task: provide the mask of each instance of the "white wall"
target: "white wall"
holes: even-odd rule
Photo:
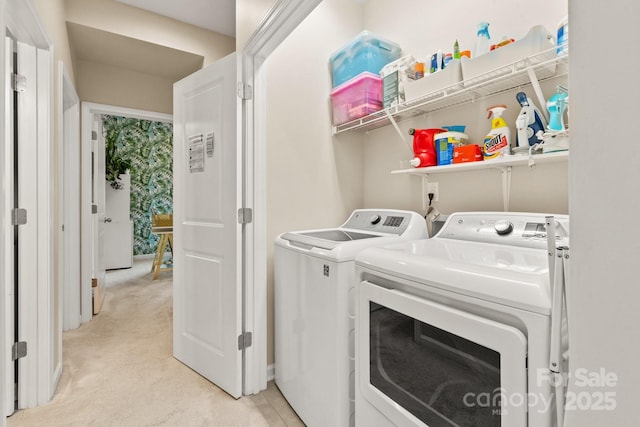
[[[353,134],[337,140],[332,139],[329,97],[331,84],[328,61],[331,54],[362,29],[362,6],[354,2],[341,0],[324,0],[309,16],[276,50],[267,60],[268,109],[267,113],[268,163],[268,220],[267,241],[271,242],[284,231],[339,226],[354,209],[362,206],[363,155],[360,134]],[[269,299],[268,326],[269,336],[268,361],[273,364],[273,247],[269,244],[268,265],[268,291]]]
[[[236,0],[236,50],[240,51],[258,26],[263,20],[275,3],[275,0]]]
[[[570,176],[571,252],[571,285],[568,290],[569,318],[572,371],[583,368],[596,373],[602,368],[618,377],[616,387],[577,387],[572,381],[570,392],[592,396],[609,391],[615,392],[616,410],[570,411],[567,418],[569,427],[598,426],[631,426],[639,423],[640,343],[638,337],[640,288],[637,269],[640,252],[640,233],[637,226],[640,209],[640,151],[635,133],[640,87],[635,83],[637,76],[636,60],[628,55],[628,46],[625,41],[640,41],[640,27],[636,24],[640,12],[640,3],[633,0],[613,0],[601,3],[570,0],[571,75],[571,94],[572,143]],[[599,52],[604,52],[611,60],[612,67],[602,67]]]
[[[127,108],[171,114],[173,110],[173,80],[155,75],[150,75],[122,68],[81,60],[77,60],[76,65],[77,72],[76,87],[84,102],[91,102],[101,104],[123,106]]]
[[[533,25],[543,24],[553,35],[561,18],[567,14],[567,1],[543,0],[530,7],[527,1],[498,0],[466,1],[461,9],[460,2],[444,2],[433,0],[399,0],[391,5],[383,0],[370,0],[366,3],[364,28],[399,44],[405,52],[422,61],[438,50],[452,52],[453,44],[458,38],[461,50],[474,48],[477,23],[483,20],[490,22],[491,39],[500,39],[505,36],[521,39]],[[366,207],[393,207],[420,211],[422,207],[421,181],[418,177],[403,175],[391,175],[390,171],[402,168],[400,162],[414,156],[391,125],[365,134],[364,203]],[[533,170],[526,168],[515,168],[513,172],[512,191],[510,210],[563,213],[568,213],[567,164],[538,166]],[[432,176],[430,180],[439,182],[440,201],[436,205],[440,212],[447,213],[464,210],[503,210],[500,173],[496,170]],[[460,124],[466,125],[471,142],[481,141],[490,129],[490,121],[486,119],[486,107],[504,102],[509,108],[505,115],[515,139],[515,120],[520,109],[515,99],[516,90],[506,94],[480,100],[475,103],[434,113],[427,116],[401,122],[400,127],[407,142],[412,143],[408,128],[424,128]],[[551,81],[542,86],[547,99],[559,83],[567,84],[565,78]],[[535,99],[532,88],[524,88],[531,98]]]
[[[74,84],[73,65],[64,20],[64,0],[34,0],[33,2],[40,18],[53,42],[54,64],[53,88],[54,98],[53,106],[54,110],[52,155],[54,159],[58,159],[64,142],[60,140],[60,125],[63,113],[60,109],[62,95],[59,90],[58,82],[60,81],[58,61],[63,61],[66,70]],[[60,192],[62,177],[62,172],[54,167],[52,179],[54,191],[53,200],[54,206],[53,231],[54,247],[58,247],[58,241],[62,238],[59,225],[63,222],[59,215],[61,210],[59,204],[61,196]],[[53,339],[54,345],[54,367],[59,366],[62,361],[58,359],[61,352],[60,345],[62,341],[61,335],[62,327],[59,322],[60,318],[58,304],[54,304],[54,325],[52,326],[54,335]],[[54,268],[53,281],[53,287],[54,301],[59,301],[59,295],[62,290],[62,284],[57,280],[60,276],[59,267],[59,256],[58,251],[54,251],[52,260]]]

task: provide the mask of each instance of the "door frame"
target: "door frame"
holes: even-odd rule
[[[93,245],[91,234],[92,224],[91,201],[91,149],[92,143],[91,136],[93,119],[95,115],[107,114],[154,121],[173,122],[173,116],[169,114],[88,102],[81,102],[81,138],[82,142],[81,161],[81,252],[81,324],[90,321],[93,315],[91,292],[91,281],[92,277],[91,264],[91,256]]]
[[[6,380],[9,356],[8,353],[8,339],[4,325],[7,325],[7,318],[10,314],[6,308],[6,304],[8,304],[8,290],[6,284],[0,287],[0,319],[4,323],[0,330],[0,389],[2,391],[0,398],[0,427],[4,427],[6,423],[7,405],[4,391],[7,385]],[[0,276],[3,280],[7,277],[5,260],[6,258],[5,250],[9,247],[8,236],[9,227],[6,223],[8,210],[7,201],[7,196],[4,190],[7,178],[5,170],[0,175]],[[6,49],[5,36],[6,30],[2,32],[3,37],[0,43],[0,89],[0,123],[5,124],[6,110],[6,101],[7,97],[5,81],[7,77],[6,72],[7,65],[5,59]],[[8,144],[6,140],[6,133],[4,130],[0,136],[0,153],[7,153],[6,148]],[[5,2],[0,0],[0,22],[4,28],[6,20],[5,17]]]
[[[243,395],[257,394],[267,387],[267,263],[266,257],[268,244],[267,237],[266,195],[267,191],[266,181],[267,175],[267,97],[265,60],[293,31],[311,12],[323,0],[279,0],[267,14],[240,52],[242,64],[242,81],[253,88],[253,95],[248,100],[243,100],[242,114],[243,174],[243,207],[254,209],[253,222],[246,224],[243,240],[243,331],[253,331],[253,345],[245,349],[243,368]]]
[[[58,135],[60,146],[58,157],[58,170],[60,175],[58,189],[58,203],[60,223],[58,227],[60,234],[58,242],[58,279],[61,286],[59,297],[58,321],[62,330],[71,330],[80,326],[80,260],[82,256],[80,248],[80,224],[73,224],[67,204],[68,198],[65,197],[67,186],[75,181],[71,177],[76,176],[75,182],[80,183],[80,155],[81,151],[80,136],[80,100],[62,61],[58,61],[59,113],[58,122],[59,126]],[[78,185],[77,199],[70,204],[78,208],[77,214],[79,219],[81,205],[80,192],[80,185]],[[72,270],[77,272],[76,280],[71,281],[68,275]],[[58,358],[62,358],[62,346],[58,350]],[[69,237],[73,237],[74,241],[70,241]]]

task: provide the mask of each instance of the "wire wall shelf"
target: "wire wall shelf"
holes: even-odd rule
[[[568,54],[558,56],[555,46],[553,48],[519,60],[510,64],[462,81],[425,95],[417,99],[376,112],[362,118],[332,127],[334,135],[344,132],[351,131],[366,132],[399,121],[475,101],[523,86],[540,82],[553,78],[567,75],[569,69]]]

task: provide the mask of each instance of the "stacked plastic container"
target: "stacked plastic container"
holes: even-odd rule
[[[358,35],[354,40],[332,55],[330,59],[332,73],[333,89],[331,93],[334,125],[339,125],[365,116],[383,108],[383,93],[382,79],[379,74],[381,69],[387,64],[399,58],[401,54],[401,48],[397,44],[379,37],[366,30]]]

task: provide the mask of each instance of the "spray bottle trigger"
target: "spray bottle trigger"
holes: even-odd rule
[[[516,98],[519,103],[522,107],[528,106],[530,105],[528,99],[527,95],[523,92],[519,92],[516,94]]]

